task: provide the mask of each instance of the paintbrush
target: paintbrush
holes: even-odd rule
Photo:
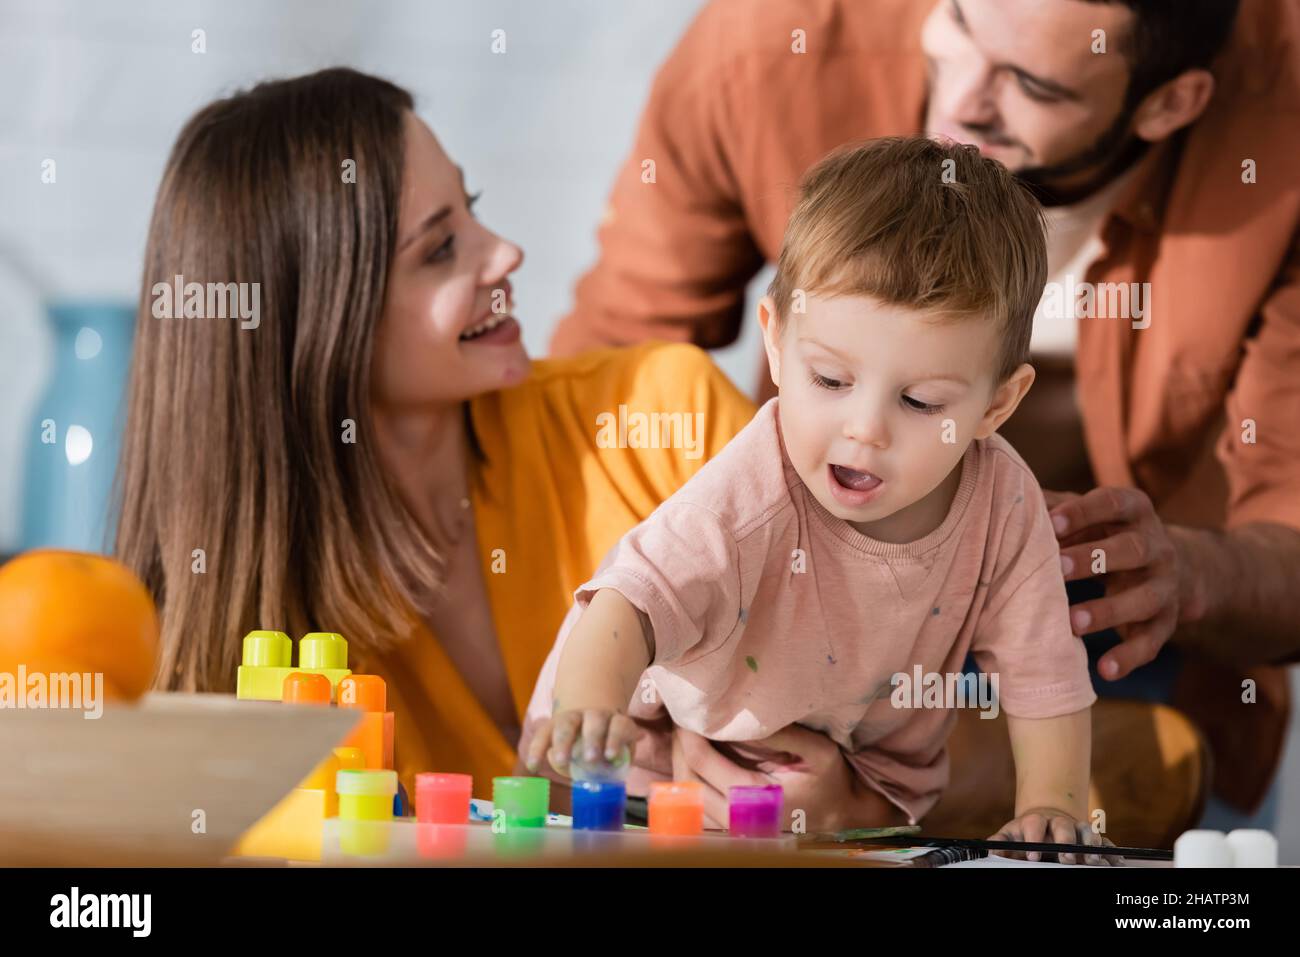
[[[804,839],[810,842],[827,843],[825,842],[842,843],[857,841],[862,841],[873,838],[885,838],[902,835],[908,835],[918,833],[921,829],[920,825],[897,826],[866,828],[857,828],[832,832],[826,832],[810,835]]]
[[[1174,858],[1171,850],[1106,845],[966,839],[910,835],[901,841],[887,836],[870,836],[851,839],[853,843],[865,845],[955,847],[993,851],[1032,851],[1057,854],[1064,853],[1123,857],[1137,859],[1170,861]]]

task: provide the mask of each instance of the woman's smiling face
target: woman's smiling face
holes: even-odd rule
[[[428,126],[408,111],[405,124],[405,159],[395,252],[390,261],[384,309],[375,340],[373,387],[374,400],[390,407],[414,407],[460,401],[520,382],[528,373],[529,361],[520,338],[508,276],[523,262],[522,249],[488,230],[472,213],[473,197],[466,194],[461,170],[448,158]]]

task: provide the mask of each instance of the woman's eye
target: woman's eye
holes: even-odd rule
[[[454,253],[454,245],[455,235],[453,234],[426,256],[425,261],[427,263],[441,262],[451,258]]]
[[[905,404],[916,411],[926,414],[935,414],[942,411],[944,407],[942,404],[931,404],[922,402],[909,396],[904,395],[903,398]]]
[[[811,372],[811,382],[818,387],[830,390],[837,390],[845,386],[842,381],[827,377],[815,372]]]

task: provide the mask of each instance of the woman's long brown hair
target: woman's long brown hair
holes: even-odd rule
[[[309,630],[341,631],[359,649],[376,649],[408,631],[420,581],[426,589],[443,571],[437,547],[421,533],[383,473],[373,441],[369,406],[371,353],[395,242],[403,169],[405,112],[413,107],[409,93],[385,81],[344,68],[261,85],[205,106],[182,129],[164,171],[149,230],[130,381],[128,415],[118,475],[119,519],[114,551],[147,584],[160,607],[163,639],[156,686],[175,690],[231,690],[244,632],[256,628],[282,630],[296,637]],[[256,329],[236,318],[154,318],[154,283],[173,284],[177,275],[186,283],[259,283],[261,312]],[[345,441],[348,419],[356,441]]]

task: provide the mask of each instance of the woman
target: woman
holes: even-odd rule
[[[476,221],[461,175],[399,87],[348,69],[264,84],[204,108],[183,128],[164,172],[149,232],[120,476],[121,508],[116,552],[148,584],[160,606],[163,634],[159,687],[231,691],[246,630],[339,631],[349,640],[352,669],[383,675],[396,719],[398,770],[407,786],[420,770],[468,771],[480,793],[514,765],[520,718],[573,593],[616,539],[680,486],[752,416],[753,408],[696,348],[653,345],[530,364],[510,310],[510,279],[523,253]],[[602,413],[618,418],[621,406],[633,412],[703,413],[699,450],[610,447]],[[256,322],[222,318],[160,318],[154,285],[246,283],[261,311]],[[684,740],[683,774],[748,776],[700,740]],[[845,806],[845,778],[835,784],[814,789]]]

